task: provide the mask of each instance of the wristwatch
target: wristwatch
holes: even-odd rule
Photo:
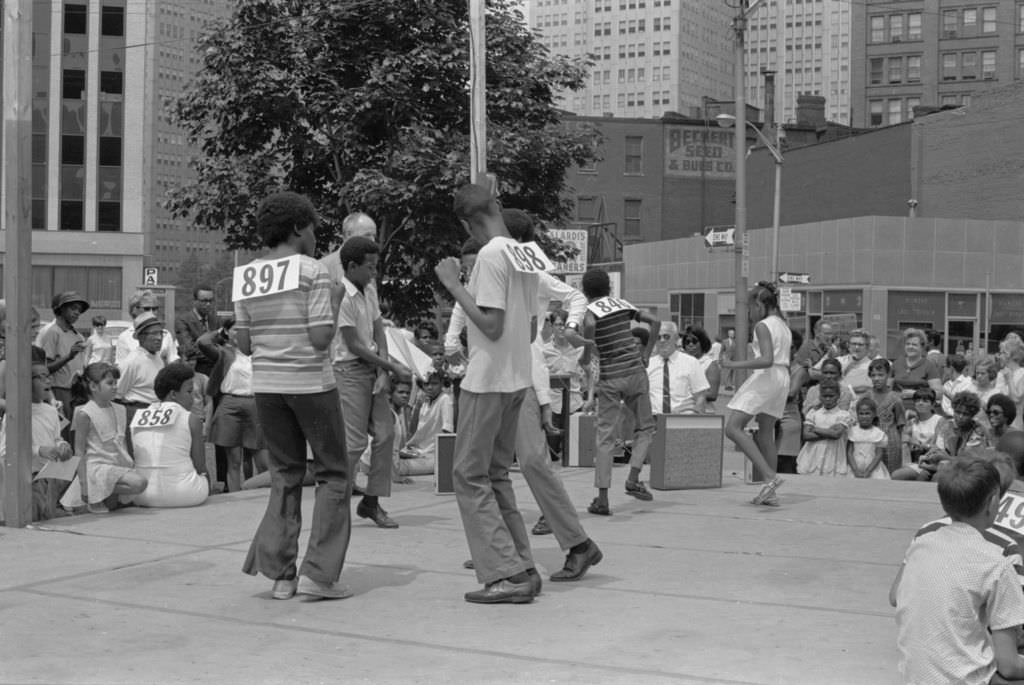
[[[567,323],[565,327],[568,329],[578,332],[579,328],[578,324],[574,322],[570,322],[572,323]]]

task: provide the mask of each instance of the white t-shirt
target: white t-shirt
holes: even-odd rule
[[[538,280],[536,275],[515,271],[503,250],[507,244],[519,244],[510,238],[494,237],[480,250],[467,289],[479,307],[504,310],[503,335],[493,342],[467,317],[469,358],[461,389],[475,393],[512,393],[532,386],[531,331],[531,323],[536,311]]]
[[[361,290],[344,276],[341,281],[346,290],[346,294],[340,306],[337,321],[338,330],[345,327],[354,328],[357,336],[368,349],[376,351],[376,343],[373,336],[374,324],[381,316],[378,296],[373,283],[369,283]],[[360,357],[348,348],[340,331],[334,337],[332,353],[332,363],[336,364],[360,359]]]

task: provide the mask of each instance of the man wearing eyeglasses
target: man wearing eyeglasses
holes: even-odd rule
[[[184,360],[192,364],[196,372],[209,376],[212,370],[214,363],[199,352],[196,342],[200,336],[212,330],[216,330],[219,324],[214,309],[214,291],[209,285],[200,285],[193,290],[193,306],[191,310],[178,317],[175,322],[175,333],[179,352]]]
[[[159,318],[160,305],[154,293],[149,289],[136,291],[129,300],[129,316],[133,321],[142,314],[147,312]],[[140,346],[133,326],[120,333],[115,343],[115,365],[122,369],[123,365],[130,354]],[[163,328],[159,353],[165,365],[178,360],[179,356],[177,346],[173,337],[169,331]]]
[[[678,349],[679,334],[677,325],[671,321],[665,321],[661,325],[655,349],[657,353],[650,359],[647,369],[651,407],[654,414],[706,413],[706,393],[710,386],[698,360]],[[697,336],[687,335],[695,340]]]

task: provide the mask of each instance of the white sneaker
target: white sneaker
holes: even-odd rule
[[[338,581],[331,583],[320,583],[307,577],[301,577],[298,584],[297,593],[321,598],[322,599],[342,599],[350,597],[354,594],[350,588]]]

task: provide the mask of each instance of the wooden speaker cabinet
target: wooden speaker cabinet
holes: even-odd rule
[[[568,447],[563,452],[563,466],[594,467],[596,455],[596,415],[576,413],[569,416],[569,434]]]
[[[722,416],[710,414],[663,414],[655,417],[657,424],[656,432],[649,456],[650,466],[650,487],[660,490],[708,488],[722,487],[723,452],[724,448],[724,420]]]
[[[453,469],[455,450],[455,434],[447,433],[440,433],[435,438],[435,459],[434,488],[435,494],[454,494],[453,475]]]

